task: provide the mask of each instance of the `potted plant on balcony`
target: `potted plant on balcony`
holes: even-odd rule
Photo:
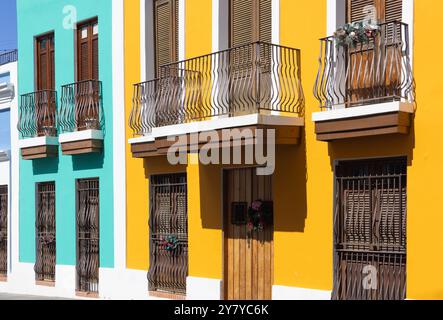
[[[349,47],[354,48],[360,43],[369,43],[373,39],[380,33],[380,29],[379,25],[370,21],[348,23],[339,28],[334,34],[335,43],[337,47]]]

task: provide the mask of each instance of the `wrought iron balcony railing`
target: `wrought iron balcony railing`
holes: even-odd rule
[[[319,60],[319,68],[314,88],[314,95],[320,102],[321,109],[330,109],[336,107],[348,107],[393,101],[404,101],[413,103],[415,100],[414,83],[410,57],[410,50],[408,25],[400,22],[391,22],[378,25],[380,29],[368,43],[358,43],[355,47],[337,44],[333,36],[321,39],[321,50]]]
[[[0,65],[2,65],[17,61],[18,57],[18,50],[10,50],[12,51],[4,52],[0,52]]]
[[[133,107],[129,121],[135,135],[143,135],[149,133],[152,128],[175,124],[179,124],[210,119],[214,117],[257,113],[262,110],[302,114],[304,105],[304,97],[300,77],[300,50],[261,42],[258,42],[174,63],[160,67],[160,78],[134,85]]]
[[[102,94],[102,85],[101,81],[95,80],[86,80],[62,86],[61,106],[59,114],[59,121],[61,132],[70,132],[87,130],[91,129],[98,130],[102,130],[104,121],[103,115]]]
[[[57,106],[57,92],[50,90],[44,90],[22,95],[20,100],[19,115],[18,129],[23,138],[28,138],[44,136],[57,136],[57,118],[56,114]]]

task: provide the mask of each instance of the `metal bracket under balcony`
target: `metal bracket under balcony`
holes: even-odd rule
[[[50,90],[43,90],[22,95],[20,100],[18,129],[21,134],[22,138],[19,142],[19,147],[21,151],[22,158],[25,160],[31,160],[58,156],[58,142],[56,124],[57,92]]]
[[[391,22],[378,25],[377,32],[366,41],[352,44],[344,44],[337,42],[333,36],[321,39],[321,55],[319,59],[319,69],[314,88],[314,94],[319,101],[322,111],[312,114],[318,141],[332,141],[340,139],[390,134],[408,134],[415,110],[415,89],[411,63],[408,25],[400,22]]]
[[[101,81],[93,80],[87,80],[63,86],[62,89],[61,106],[59,114],[59,119],[60,127],[63,133],[59,135],[59,139],[63,155],[73,155],[102,152],[103,148],[104,133],[103,130],[104,124],[102,98],[102,85]]]

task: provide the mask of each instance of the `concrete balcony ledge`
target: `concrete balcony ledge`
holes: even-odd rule
[[[315,129],[318,141],[332,141],[341,139],[390,134],[408,134],[412,119],[412,114],[415,112],[413,103],[394,101],[393,102],[381,103],[355,107],[345,108],[336,107],[335,109],[319,112],[312,113],[312,121],[315,122]]]
[[[58,148],[59,142],[57,137],[47,136],[41,136],[43,137],[26,138],[19,140],[19,147],[21,150],[22,159],[27,160],[31,160],[52,157],[56,157],[58,154]]]
[[[101,152],[103,148],[104,135],[102,130],[96,130],[90,129],[88,130],[78,131],[60,134],[59,139],[62,149],[62,153],[65,155],[72,155]]]
[[[214,117],[207,120],[166,126],[153,128],[152,132],[141,137],[129,139],[134,157],[140,158],[166,154],[167,150],[175,141],[167,141],[167,137],[173,136],[178,137],[203,132],[216,131],[220,138],[222,130],[227,129],[238,129],[241,131],[245,129],[250,129],[254,134],[257,129],[276,129],[276,144],[298,144],[299,142],[301,129],[304,125],[304,117],[292,116],[286,116],[275,114],[260,114],[255,114],[243,115],[232,117]]]

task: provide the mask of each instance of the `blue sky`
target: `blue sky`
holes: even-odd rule
[[[0,0],[1,4],[0,15],[0,50],[15,49],[17,48],[17,29],[16,24],[16,0]]]

